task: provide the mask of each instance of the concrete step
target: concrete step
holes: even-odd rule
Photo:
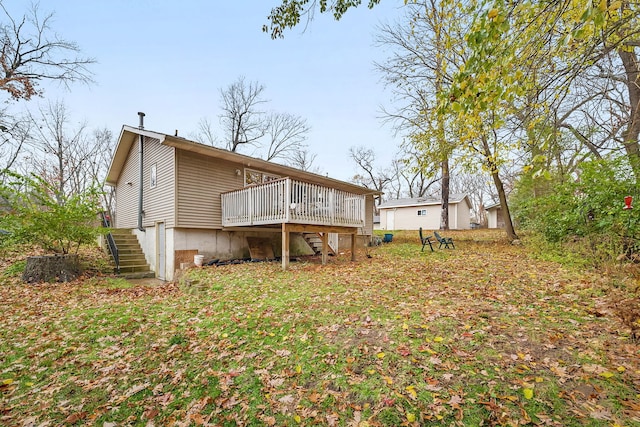
[[[132,265],[121,265],[120,268],[120,273],[126,273],[143,272],[150,271],[149,266],[150,265],[144,264],[136,264]]]
[[[133,251],[142,252],[142,250],[139,244],[138,243],[132,244],[124,244],[118,243],[116,240],[116,245],[118,248],[119,252],[124,251]]]
[[[155,273],[151,271],[149,266],[146,261],[144,254],[136,236],[128,229],[112,229],[111,232],[117,246],[120,264],[120,277],[131,275],[140,276],[139,278],[155,277]]]
[[[118,260],[122,263],[123,262],[128,262],[130,263],[134,261],[139,264],[143,264],[147,263],[146,259],[145,259],[144,255],[140,254],[138,255],[131,255],[127,256],[127,255],[124,256],[120,255]]]
[[[134,272],[124,273],[122,272],[117,276],[126,279],[136,279],[151,278],[155,278],[155,273],[151,271],[145,271],[141,272]]]

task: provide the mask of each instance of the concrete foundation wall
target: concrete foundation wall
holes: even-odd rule
[[[245,232],[212,230],[166,228],[165,233],[165,272],[163,280],[173,280],[175,271],[175,251],[182,250],[196,250],[205,257],[205,262],[214,259],[225,260],[250,258],[246,237],[264,237],[270,239],[272,248],[275,256],[280,258],[281,252],[282,237],[280,232],[263,232],[251,231]],[[158,239],[156,227],[147,227],[145,231],[133,230],[139,241],[148,264],[158,277],[159,274],[158,246]],[[292,233],[290,240],[290,256],[312,255],[313,252],[301,235]]]
[[[205,262],[215,259],[225,260],[250,258],[246,237],[261,237],[270,239],[274,256],[281,257],[282,236],[280,232],[249,231],[245,232],[232,231],[173,228],[165,228],[165,246],[164,250],[165,258],[165,272],[164,277],[159,277],[158,242],[157,227],[147,227],[144,232],[134,228],[132,232],[136,235],[144,253],[147,262],[159,278],[169,281],[173,280],[175,272],[175,251],[190,250],[197,250],[199,255],[204,255]],[[292,233],[290,237],[290,256],[297,256],[312,255],[313,251],[300,234]],[[351,249],[351,235],[345,234],[340,234],[338,251]],[[357,248],[363,247],[371,237],[359,235],[356,239]]]

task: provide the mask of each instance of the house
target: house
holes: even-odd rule
[[[435,198],[422,197],[420,198],[409,198],[386,201],[378,206],[380,214],[380,229],[385,230],[417,230],[421,227],[427,230],[440,229],[441,208],[442,204],[441,199]],[[468,196],[460,194],[452,194],[449,198],[449,225],[450,229],[470,229],[470,218],[471,204]]]
[[[503,211],[500,202],[496,204],[490,205],[485,208],[487,215],[487,224],[488,228],[492,229],[500,228],[504,228],[505,224],[503,215]]]
[[[116,206],[113,219],[115,228],[129,230],[136,236],[146,260],[159,279],[172,280],[176,269],[195,254],[201,254],[207,259],[243,259],[251,256],[250,241],[258,249],[265,250],[268,257],[282,257],[283,268],[287,268],[290,255],[301,255],[321,252],[325,263],[330,249],[350,248],[355,257],[356,240],[369,241],[372,234],[374,195],[379,194],[360,186],[191,141],[183,138],[142,129],[142,114],[140,128],[128,126],[122,128],[105,182],[115,188]],[[311,243],[309,236],[315,236],[320,243]],[[317,252],[310,244],[319,245]]]

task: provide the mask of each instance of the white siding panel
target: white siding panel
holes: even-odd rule
[[[381,229],[385,230],[389,230],[388,212],[394,210],[394,228],[397,230],[417,230],[421,227],[425,230],[438,230],[440,227],[441,205],[429,205],[427,206],[415,206],[398,208],[382,209],[380,214],[381,224]],[[470,229],[470,211],[466,202],[460,203],[449,204],[449,225],[451,229]],[[426,210],[426,215],[417,215],[418,210]]]

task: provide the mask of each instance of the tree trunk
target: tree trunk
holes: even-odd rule
[[[640,133],[640,64],[634,50],[628,50],[623,47],[618,50],[618,54],[624,66],[626,75],[626,82],[630,105],[629,122],[623,134],[624,140],[624,146],[637,181],[640,177],[640,144],[638,140]]]
[[[78,255],[74,254],[70,255],[35,256],[28,257],[22,278],[24,282],[30,283],[49,282],[66,282],[74,280],[80,275],[81,271]]]
[[[449,230],[449,201],[450,179],[449,167],[448,158],[445,158],[442,162],[442,190],[441,194],[442,202],[442,209],[441,214],[440,229],[445,230]]]
[[[506,195],[503,184],[498,174],[497,170],[492,172],[492,177],[498,193],[504,221],[505,225],[505,230],[508,238],[511,242],[519,238],[518,237],[514,229],[507,200]]]
[[[508,238],[511,242],[519,238],[518,237],[514,229],[503,184],[499,175],[498,168],[495,162],[492,160],[493,154],[486,137],[482,137],[481,141],[483,145],[484,155],[498,194],[503,214],[505,225],[505,229]]]

